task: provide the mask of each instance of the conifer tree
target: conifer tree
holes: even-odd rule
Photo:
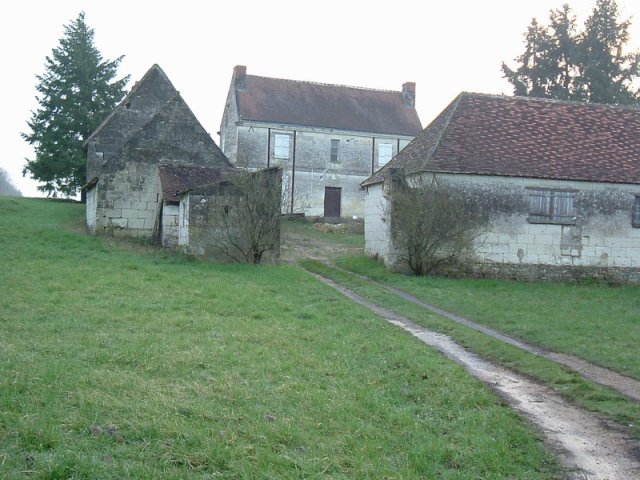
[[[581,57],[581,75],[579,81],[586,94],[589,101],[600,103],[621,104],[631,104],[640,101],[638,90],[633,88],[632,83],[640,75],[640,52],[624,53],[623,49],[629,39],[629,32],[630,20],[622,21],[618,19],[618,8],[615,0],[598,0],[590,17],[586,20],[585,29],[579,41]]]
[[[525,35],[525,52],[515,59],[518,66],[513,70],[503,62],[502,66],[503,76],[512,84],[516,95],[617,104],[627,104],[639,102],[640,98],[632,83],[640,74],[640,54],[636,52],[625,54],[623,50],[629,39],[628,29],[631,21],[619,21],[616,0],[597,0],[591,15],[586,21],[582,33],[576,30],[576,19],[567,3],[560,9],[550,11],[548,26],[541,26],[534,18]]]
[[[112,60],[104,60],[94,45],[94,32],[85,22],[85,15],[82,11],[76,19],[64,27],[64,35],[50,56],[46,56],[45,73],[37,76],[37,85],[39,108],[32,112],[31,119],[27,122],[31,132],[22,134],[23,138],[35,148],[35,159],[28,159],[22,175],[30,174],[32,178],[44,183],[37,188],[53,197],[58,195],[73,196],[86,181],[86,159],[83,143],[124,96],[129,76],[116,80],[117,69],[123,57]]]

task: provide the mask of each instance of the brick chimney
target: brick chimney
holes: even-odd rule
[[[246,86],[246,66],[240,65],[234,66],[234,71],[233,76],[236,89],[243,90]]]
[[[402,86],[402,95],[406,106],[411,108],[415,108],[416,85],[415,82],[405,82]]]

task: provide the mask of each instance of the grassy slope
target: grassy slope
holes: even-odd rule
[[[0,287],[0,478],[316,478],[555,478],[555,463],[515,414],[457,366],[292,267],[215,266],[144,248],[128,248],[73,232],[60,226],[80,222],[82,206],[42,200],[0,198]]]

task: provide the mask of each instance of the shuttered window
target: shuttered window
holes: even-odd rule
[[[640,228],[640,196],[636,196],[635,199],[633,207],[632,216],[632,226],[638,228]]]
[[[574,205],[575,191],[569,191],[542,189],[529,189],[530,198],[529,217],[529,223],[538,223],[574,224],[576,220],[576,214]]]
[[[276,133],[274,137],[274,157],[281,159],[289,159],[290,155],[290,135],[286,134],[280,134]]]

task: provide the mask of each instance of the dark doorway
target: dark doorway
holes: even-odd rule
[[[324,218],[340,218],[341,214],[341,187],[329,187],[325,187],[324,206]]]

